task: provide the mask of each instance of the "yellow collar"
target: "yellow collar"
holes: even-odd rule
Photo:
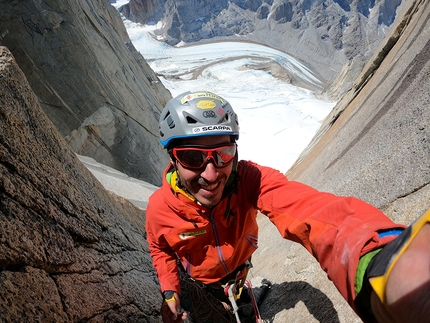
[[[177,196],[180,194],[184,195],[185,196],[191,200],[195,202],[196,202],[196,199],[190,194],[180,187],[178,185],[178,175],[177,170],[167,174],[166,178],[169,183],[170,184],[172,189],[176,196]]]

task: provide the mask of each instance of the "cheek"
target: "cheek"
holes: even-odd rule
[[[184,184],[184,185],[189,183],[196,177],[191,174],[187,174],[187,172],[180,172],[179,175],[180,181],[181,179],[182,184]]]
[[[191,181],[199,176],[199,173],[183,168],[178,162],[176,166],[179,173],[179,177],[181,181],[182,184],[184,185],[191,182]]]
[[[231,174],[232,172],[233,166],[231,163],[230,165],[224,168],[219,169],[218,171],[220,175],[218,176],[225,178],[227,180]]]

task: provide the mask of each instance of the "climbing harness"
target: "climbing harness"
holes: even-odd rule
[[[243,285],[239,288],[240,284],[232,283],[225,287],[225,293],[228,297],[231,304],[232,304],[233,310],[237,323],[241,322],[238,311],[239,309],[236,302],[242,292],[243,286],[246,286],[249,295],[251,299],[252,304],[255,316],[256,323],[263,323],[253,291],[252,286],[249,280],[245,280]]]
[[[253,292],[251,282],[246,279],[249,269],[253,267],[249,260],[244,264],[246,265],[245,270],[245,274],[242,278],[238,278],[240,271],[237,272],[236,279],[228,283],[224,287],[224,294],[228,297],[233,309],[233,312],[235,316],[237,323],[241,322],[238,311],[239,311],[239,306],[238,308],[237,301],[241,295],[244,287],[247,287],[248,294],[251,299],[252,306],[254,311],[256,323],[263,323],[259,312],[258,305],[256,301],[255,296]]]

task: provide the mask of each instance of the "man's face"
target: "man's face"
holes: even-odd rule
[[[221,199],[223,190],[232,171],[233,163],[231,163],[225,167],[216,167],[211,159],[203,168],[198,170],[192,169],[188,169],[182,166],[178,161],[174,161],[179,173],[179,178],[183,187],[201,203],[205,207],[211,208],[218,204]],[[230,144],[230,136],[227,135],[223,136],[214,136],[190,138],[181,140],[180,145],[189,145],[212,146],[222,144]]]

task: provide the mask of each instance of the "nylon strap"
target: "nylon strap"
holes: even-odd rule
[[[369,264],[366,275],[373,289],[383,304],[386,304],[386,285],[391,272],[397,261],[409,246],[412,241],[421,229],[426,223],[430,223],[430,209],[414,222],[407,228],[393,241],[388,244],[373,258]]]

